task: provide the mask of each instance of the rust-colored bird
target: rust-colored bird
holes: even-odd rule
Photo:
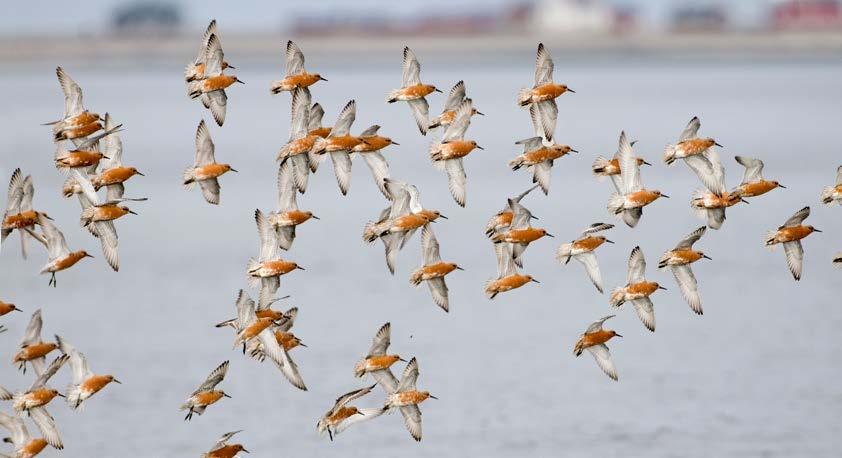
[[[784,249],[786,256],[787,264],[793,276],[796,281],[800,280],[802,272],[804,255],[801,240],[806,237],[815,232],[823,232],[810,225],[803,225],[804,220],[810,215],[810,208],[808,205],[797,212],[787,220],[777,230],[768,232],[765,242],[766,246],[773,248],[778,244],[783,244]]]

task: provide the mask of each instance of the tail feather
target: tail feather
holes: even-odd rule
[[[195,183],[194,174],[194,168],[187,168],[183,173],[183,184],[186,189],[192,189]]]
[[[668,165],[670,165],[677,159],[675,158],[677,146],[675,145],[670,145],[665,146],[663,157],[664,162]]]
[[[487,297],[492,300],[495,298],[499,291],[498,291],[494,288],[493,287],[495,282],[494,280],[490,280],[485,283],[484,290]]]
[[[416,286],[420,285],[423,279],[423,275],[424,271],[423,268],[419,268],[417,269],[411,273],[410,278],[409,280],[411,285]]]
[[[605,169],[609,166],[610,162],[609,160],[599,155],[594,161],[592,165],[592,170],[593,174],[600,177],[604,177]]]
[[[190,81],[187,85],[188,96],[194,99],[200,97],[202,94],[202,87],[203,80],[197,80],[195,81]]]
[[[835,201],[833,197],[835,193],[835,186],[826,186],[822,191],[821,198],[823,203],[829,206],[833,205]]]
[[[66,389],[65,395],[67,404],[73,409],[79,409],[82,405],[82,394],[80,385],[69,384]]]
[[[619,307],[625,303],[625,290],[621,287],[616,287],[612,292],[610,298],[610,304],[615,307]]]
[[[517,98],[518,104],[519,106],[524,107],[530,104],[532,97],[532,93],[531,89],[527,88],[523,88],[519,90]]]
[[[400,90],[393,90],[388,93],[386,97],[386,101],[389,103],[393,103],[397,101],[400,94]]]
[[[624,210],[625,200],[624,196],[618,193],[614,193],[609,199],[607,206],[609,212],[616,215],[621,213]]]
[[[767,232],[767,233],[764,240],[765,241],[765,245],[772,251],[777,243],[775,240],[776,239],[777,231],[773,230],[771,230]]]
[[[567,263],[571,257],[573,245],[572,243],[566,243],[561,245],[558,249],[556,253],[556,259],[560,262]]]
[[[370,244],[374,242],[378,238],[380,237],[381,233],[377,223],[373,222],[368,222],[365,226],[363,236],[363,240]]]
[[[519,156],[512,160],[508,163],[509,167],[513,170],[517,170],[521,168],[522,167],[524,162],[524,158],[521,156]]]

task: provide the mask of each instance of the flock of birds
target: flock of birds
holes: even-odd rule
[[[389,271],[395,273],[398,253],[420,229],[423,264],[410,274],[411,285],[427,284],[434,303],[447,313],[449,304],[446,276],[462,267],[441,259],[439,243],[430,223],[446,216],[421,204],[418,187],[391,177],[384,149],[397,143],[380,134],[376,124],[355,135],[351,133],[357,110],[354,99],[344,105],[332,126],[322,126],[323,108],[312,100],[310,87],[326,78],[305,69],[303,52],[291,40],[287,45],[285,77],[270,84],[271,94],[291,93],[291,122],[289,139],[278,151],[278,209],[274,212],[254,211],[260,250],[245,268],[250,287],[259,290],[256,302],[242,289],[236,299],[236,317],[215,325],[235,330],[233,346],[260,363],[268,358],[295,389],[308,389],[290,352],[305,345],[291,331],[299,309],[274,310],[281,276],[304,268],[281,256],[292,247],[298,226],[318,216],[298,208],[297,196],[306,192],[309,177],[329,155],[341,194],[349,192],[353,159],[361,155],[388,204],[362,231],[365,243],[382,242]],[[118,237],[114,221],[133,212],[125,203],[147,199],[124,197],[126,182],[141,171],[122,164],[121,126],[107,112],[103,117],[84,108],[81,89],[60,66],[56,72],[66,101],[63,119],[50,123],[56,144],[55,167],[68,176],[61,191],[66,198],[78,197],[81,206],[80,225],[100,241],[105,261],[118,271]],[[558,115],[556,98],[574,90],[553,81],[553,61],[546,47],[538,45],[534,85],[517,93],[517,104],[528,109],[536,136],[516,142],[524,151],[508,163],[513,170],[531,169],[533,187],[512,198],[487,222],[486,233],[496,253],[498,275],[484,285],[488,299],[538,280],[521,272],[528,244],[552,234],[531,224],[535,218],[521,201],[537,187],[548,195],[553,162],[577,150],[553,141]],[[55,396],[63,397],[74,410],[116,378],[91,372],[86,357],[57,335],[50,343],[41,339],[41,310],[34,312],[13,362],[25,372],[28,364],[36,375],[31,387],[14,393],[0,387],[0,400],[12,400],[13,414],[0,413],[0,425],[10,430],[15,457],[33,457],[47,446],[63,448],[57,428],[46,407]],[[667,165],[682,161],[697,175],[704,188],[694,192],[690,204],[707,221],[662,255],[657,267],[670,269],[687,304],[700,316],[703,310],[692,263],[709,257],[693,247],[709,229],[720,229],[726,218],[726,209],[784,186],[762,176],[763,161],[737,155],[735,159],[745,170],[741,184],[728,189],[716,139],[699,137],[700,121],[694,116],[675,142],[665,148],[663,159]],[[371,376],[375,383],[343,394],[317,422],[318,431],[333,437],[353,425],[398,410],[413,439],[422,440],[420,403],[435,396],[417,389],[418,362],[389,353],[391,327],[388,322],[379,329],[367,354],[354,366],[355,377]],[[407,46],[403,51],[402,86],[388,93],[386,102],[407,102],[421,135],[438,131],[428,150],[433,166],[447,173],[450,193],[458,206],[466,206],[467,186],[464,158],[482,146],[465,137],[473,116],[480,115],[461,80],[449,91],[440,114],[430,120],[428,96],[441,90],[422,82],[420,61]],[[19,169],[12,174],[2,226],[2,242],[14,231],[19,232],[24,259],[30,237],[46,247],[48,261],[40,273],[50,273],[50,286],[56,286],[56,274],[92,255],[84,251],[71,251],[64,236],[47,213],[33,208],[34,185]],[[633,153],[634,143],[622,132],[613,158],[598,157],[591,168],[596,178],[610,178],[614,188],[606,209],[633,229],[640,222],[644,208],[667,194],[643,186],[640,167],[651,164]],[[184,77],[189,97],[198,98],[220,128],[226,119],[227,88],[242,81],[224,71],[235,68],[225,60],[215,20],[206,29],[197,58],[186,67]],[[639,246],[629,254],[627,283],[611,291],[609,303],[616,308],[630,301],[645,328],[655,332],[655,313],[651,295],[665,287],[646,279],[646,260]],[[183,174],[184,187],[199,186],[207,203],[220,203],[220,177],[235,168],[217,161],[209,127],[202,119],[197,127],[195,161]],[[604,289],[595,250],[611,240],[602,235],[615,225],[598,221],[557,249],[557,259],[565,265],[572,259],[580,262],[599,293]],[[766,246],[783,245],[789,270],[797,281],[802,276],[803,239],[819,229],[803,224],[811,210],[806,206],[765,237]],[[610,315],[591,323],[573,348],[576,356],[588,350],[604,373],[615,380],[619,379],[606,343],[619,333],[603,328]],[[218,387],[224,380],[231,362],[223,361],[180,406],[188,421],[228,395]],[[230,442],[237,431],[224,434],[203,457],[223,458],[247,451],[242,444]],[[842,165],[834,185],[823,189],[820,200],[826,204],[842,203]],[[63,394],[46,384],[68,362],[73,380]],[[379,384],[386,400],[373,406],[358,408],[349,404],[371,393]],[[23,419],[30,418],[43,437],[33,438]],[[19,310],[15,305],[0,302],[0,316]],[[407,363],[398,380],[390,368],[399,361]],[[46,357],[56,349],[62,354],[46,366]],[[842,267],[842,253],[832,263]],[[97,193],[106,188],[104,199]]]

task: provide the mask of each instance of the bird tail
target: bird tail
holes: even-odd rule
[[[397,101],[401,91],[399,90],[393,90],[388,93],[386,97],[386,101],[389,103],[393,103]]]
[[[676,154],[677,146],[670,144],[665,147],[663,157],[664,162],[668,165],[670,165],[676,160],[675,156]]]
[[[361,360],[356,363],[356,364],[354,368],[354,373],[355,377],[360,378],[362,378],[365,374],[366,361],[365,360]]]
[[[835,187],[831,186],[826,186],[822,191],[821,198],[823,203],[829,206],[833,206],[834,202],[833,196],[835,192]]]
[[[768,231],[765,237],[765,245],[771,250],[773,250],[775,245],[778,243],[776,241],[777,231],[771,230],[772,231]]]
[[[518,91],[517,100],[519,106],[524,107],[530,104],[532,97],[532,93],[531,89],[527,88],[523,88]]]
[[[573,244],[571,243],[566,243],[559,246],[556,253],[556,259],[560,262],[566,263],[570,260],[572,252]]]
[[[80,218],[80,226],[84,227],[91,223],[96,208],[92,206],[88,206],[81,211]]]
[[[493,280],[488,280],[485,284],[484,290],[486,295],[489,299],[493,300],[499,292],[494,286],[495,281]]]
[[[512,160],[508,163],[509,167],[513,170],[517,170],[521,168],[522,167],[524,162],[524,158],[521,156],[519,156]]]
[[[609,160],[599,155],[594,161],[592,165],[592,171],[594,175],[601,178],[605,176],[605,169],[609,166],[610,162]]]
[[[370,221],[365,226],[363,236],[363,240],[370,244],[374,242],[378,238],[382,235],[382,231],[378,224]]]
[[[73,196],[75,187],[77,183],[75,178],[71,176],[65,180],[62,186],[62,192],[65,198],[69,198]]]
[[[581,340],[575,345],[573,353],[576,357],[580,356],[584,350],[584,346],[582,341]]]
[[[288,143],[281,147],[276,157],[276,160],[281,162],[285,159],[289,157],[290,145],[289,143]]]
[[[259,286],[261,279],[255,275],[256,271],[260,269],[261,264],[258,260],[254,258],[250,258],[247,265],[247,278],[250,287],[255,288]]]
[[[618,193],[614,193],[609,199],[607,204],[607,208],[611,213],[616,215],[621,213],[624,208],[625,200],[624,196]]]
[[[501,243],[505,241],[505,233],[493,233],[489,235],[489,236],[494,243]]]
[[[442,167],[441,161],[445,160],[444,159],[441,146],[443,145],[439,142],[434,142],[430,144],[429,152],[429,156],[434,166]]]
[[[624,288],[620,287],[616,287],[612,292],[610,298],[610,305],[615,306],[613,307],[618,307],[624,304],[625,300],[625,293]]]
[[[187,86],[188,96],[194,99],[200,97],[202,94],[202,86],[203,80],[196,80],[188,83]]]
[[[277,81],[272,81],[270,84],[270,93],[273,94],[278,94],[284,91],[285,89],[284,90],[283,80],[275,80]]]
[[[82,396],[81,385],[69,384],[66,389],[65,395],[67,404],[73,409],[79,409],[82,405]]]
[[[183,173],[183,184],[186,189],[192,189],[195,183],[194,174],[193,175],[194,169],[192,168],[187,168]]]
[[[414,286],[419,286],[423,279],[423,274],[424,272],[423,267],[417,269],[411,273],[409,280],[410,284]]]
[[[15,412],[23,412],[25,405],[25,393],[15,393],[12,398],[12,407]]]
[[[431,120],[428,126],[428,130],[431,130],[441,126],[441,116],[437,116],[437,117]]]

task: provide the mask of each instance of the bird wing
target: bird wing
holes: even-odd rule
[[[696,314],[702,314],[702,307],[696,278],[689,265],[680,265],[676,266],[672,266],[672,270],[680,290],[687,303]]]
[[[43,438],[48,444],[57,449],[63,449],[63,444],[53,418],[44,407],[36,407],[38,408],[29,409],[29,415],[40,431]]]
[[[106,113],[104,117],[104,131],[107,132],[111,131],[111,133],[103,138],[102,154],[108,158],[102,162],[102,170],[106,170],[114,167],[118,167],[122,165],[122,158],[123,148],[121,138],[117,133],[117,129],[110,114]]]
[[[444,278],[441,277],[428,280],[426,282],[431,293],[434,302],[445,311],[449,311],[448,289]]]
[[[352,161],[348,151],[332,151],[329,153],[333,164],[334,170],[338,185],[342,194],[346,195],[349,189],[352,173]]]
[[[470,124],[471,117],[473,112],[472,100],[468,98],[463,101],[459,106],[452,122],[448,124],[441,141],[445,143],[450,141],[463,139]]]
[[[23,337],[20,343],[20,347],[24,347],[39,342],[41,339],[41,332],[43,323],[41,310],[37,309],[32,315]]]
[[[222,66],[224,59],[223,51],[218,37],[216,34],[212,34],[208,37],[205,54],[206,58],[204,77],[206,78],[212,76],[220,75],[223,69]]]
[[[416,389],[416,384],[419,373],[417,359],[413,357],[407,364],[397,388],[397,392],[411,391]]]
[[[48,218],[43,215],[39,215],[38,220],[38,224],[41,226],[43,235],[46,240],[47,244],[48,257],[51,262],[57,259],[68,255],[70,251],[65,238],[63,234]]]
[[[391,326],[389,322],[387,322],[379,328],[373,340],[367,356],[376,356],[385,355],[386,352],[390,344],[390,334]]]
[[[517,269],[513,257],[511,245],[507,243],[496,243],[494,246],[497,264],[498,279],[506,277],[517,273]]]
[[[93,223],[95,233],[100,241],[103,254],[110,267],[115,271],[119,271],[118,236],[113,221],[101,221]]]
[[[697,137],[697,133],[700,127],[700,121],[698,117],[693,117],[682,132],[679,137],[678,142],[682,142]]]
[[[400,412],[404,418],[405,426],[415,440],[420,442],[422,435],[421,411],[417,405],[407,405],[399,407]]]
[[[533,166],[533,181],[539,184],[545,194],[548,194],[550,186],[552,165],[552,161],[543,161]]]
[[[839,166],[837,169],[837,174],[835,183],[838,187],[838,185],[842,185],[842,166]]]
[[[272,360],[291,384],[301,390],[306,391],[307,389],[296,365],[284,348],[279,345],[273,332],[269,329],[265,329],[258,335],[259,341],[263,344],[265,354]]]
[[[539,185],[534,185],[528,189],[520,194],[511,198],[513,200],[516,202],[520,202],[524,197],[530,193],[530,192],[539,187]]]
[[[689,249],[703,236],[706,230],[706,226],[702,226],[689,234],[684,238],[675,246],[675,250]]]
[[[386,392],[390,394],[395,392],[399,383],[397,379],[393,374],[389,368],[384,369],[380,370],[370,372],[370,373],[377,383],[381,385]]]
[[[91,205],[97,206],[101,203],[92,184],[89,179],[86,172],[78,168],[72,169],[72,173],[78,185],[80,186],[82,193]]]
[[[24,447],[31,440],[31,436],[26,427],[21,417],[9,415],[0,411],[0,425],[7,429],[11,434],[11,441],[14,445],[16,449]]]
[[[310,109],[309,114],[308,130],[312,131],[317,129],[322,126],[322,120],[324,115],[324,111],[322,107],[319,103],[314,103]]]
[[[544,46],[542,42],[538,46],[536,57],[535,80],[535,87],[550,83],[553,81],[553,76],[554,64],[549,52]]]
[[[451,194],[454,199],[461,207],[465,207],[466,201],[466,176],[463,165],[462,158],[445,160],[445,167],[448,177],[448,183]]]
[[[413,51],[409,47],[405,47],[403,51],[402,76],[402,87],[406,87],[421,84],[420,75],[421,67]]]
[[[285,76],[290,76],[299,74],[305,72],[304,65],[305,59],[303,53],[295,43],[291,40],[287,42],[286,51],[286,55]]]
[[[793,276],[796,280],[800,280],[802,271],[803,259],[803,248],[800,241],[792,241],[783,243],[787,264]]]
[[[227,372],[229,365],[229,361],[226,360],[213,370],[202,384],[193,392],[191,396],[201,392],[210,391],[220,383],[222,382]]]
[[[57,335],[55,337],[61,352],[66,355],[69,355],[68,363],[70,366],[72,374],[72,379],[74,384],[80,384],[89,377],[93,375],[85,355],[63,339]]]
[[[643,185],[641,179],[639,166],[637,162],[637,158],[633,155],[632,147],[627,138],[625,132],[621,132],[619,140],[618,157],[618,161],[621,171],[621,176],[625,189],[623,194],[628,194],[643,189]]]
[[[536,135],[542,135],[548,141],[552,141],[557,124],[558,112],[558,108],[555,100],[545,100],[530,105],[530,115]]]
[[[726,213],[725,208],[712,208],[706,210],[707,225],[713,229],[720,229],[726,218]]]
[[[654,332],[655,328],[655,324],[654,305],[649,297],[642,297],[642,298],[631,300],[634,307],[639,318],[646,328]]]
[[[216,90],[207,93],[209,108],[217,125],[222,126],[224,123],[226,115],[227,101],[227,93],[223,90]]]
[[[22,174],[20,169],[16,168],[12,174],[8,188],[6,213],[5,213],[4,217],[10,215],[20,213],[21,202],[23,198],[26,179]]]
[[[705,187],[714,194],[721,195],[726,191],[724,173],[724,168],[719,160],[718,154],[713,149],[709,149],[707,153],[690,156],[685,158],[685,162],[696,174]]]
[[[200,47],[198,51],[197,56],[194,62],[196,64],[200,64],[206,62],[206,56],[207,44],[210,36],[216,34],[216,19],[211,20],[204,33],[202,39]]]
[[[603,288],[601,275],[596,256],[593,252],[586,252],[574,256],[575,259],[584,265],[587,273],[590,279],[599,292],[603,293]]]
[[[385,188],[384,179],[389,177],[389,165],[384,156],[379,152],[375,152],[362,153],[362,155],[365,161],[372,173],[373,178],[381,193],[388,197],[388,193]]]
[[[310,91],[306,88],[298,88],[295,89],[292,95],[291,110],[291,124],[290,128],[289,141],[293,141],[307,136],[309,132],[311,95]]]
[[[466,92],[464,83],[461,79],[460,81],[456,83],[450,91],[445,101],[443,111],[450,111],[455,110],[459,107],[463,100],[466,96]]]
[[[764,164],[761,160],[742,156],[735,156],[735,160],[741,165],[745,167],[745,171],[742,180],[742,184],[754,182],[764,179],[762,177],[762,172]]]
[[[433,231],[429,224],[423,226],[421,238],[423,261],[425,265],[430,265],[435,264],[441,261],[439,244]]]
[[[586,334],[596,332],[602,329],[604,322],[611,318],[615,317],[615,315],[608,315],[596,321],[589,325],[585,332]]]
[[[329,135],[329,137],[340,137],[349,135],[351,127],[355,119],[356,113],[356,104],[355,100],[351,100],[344,106],[339,115],[336,122]]]
[[[33,208],[32,203],[34,196],[34,188],[31,176],[29,175],[24,179],[23,186],[23,190],[19,210],[21,212],[31,211]]]
[[[631,253],[628,264],[628,269],[627,283],[631,284],[643,282],[645,279],[645,274],[646,264],[643,253],[639,246],[636,246]]]
[[[78,115],[85,111],[83,104],[83,95],[80,86],[65,72],[62,67],[56,67],[56,73],[64,95],[65,106],[64,117],[67,118]]]
[[[594,358],[600,368],[607,375],[614,380],[618,380],[618,376],[608,348],[605,344],[599,344],[588,347],[587,349]]]
[[[425,98],[421,97],[421,98],[409,100],[407,102],[412,112],[418,127],[422,135],[425,135],[428,129],[429,123],[429,104]]]
[[[371,137],[376,136],[381,126],[376,124],[369,127],[359,134],[359,138],[363,138]]]
[[[351,391],[342,395],[336,399],[335,404],[332,410],[337,410],[353,400],[361,397],[371,392],[375,385],[374,385]]]
[[[789,218],[779,229],[784,227],[788,227],[801,225],[806,218],[810,215],[810,207],[806,206],[798,211]]]
[[[277,178],[278,202],[278,211],[287,211],[297,209],[296,196],[296,186],[294,181],[293,166],[289,161],[285,161],[279,166]]]
[[[219,204],[220,196],[220,186],[217,178],[212,178],[199,181],[199,184],[204,198],[208,203],[216,205]]]
[[[243,430],[238,430],[236,431],[228,432],[222,435],[214,444],[211,449],[211,452],[215,451],[225,446],[228,440],[236,434]]]
[[[527,208],[513,199],[509,199],[507,203],[513,214],[510,226],[511,229],[523,229],[530,226],[530,222],[533,216]]]
[[[586,237],[592,234],[608,230],[614,227],[614,225],[609,223],[604,223],[598,222],[592,224],[581,233],[582,237]]]
[[[248,293],[243,290],[239,290],[239,292],[236,303],[237,317],[235,324],[235,328],[240,331],[249,325],[256,319],[255,310],[255,304],[248,294]]]
[[[381,407],[375,408],[364,408],[358,409],[358,413],[343,420],[335,426],[333,434],[336,435],[347,429],[351,426],[355,424],[374,419],[385,413],[385,409]]]
[[[205,122],[202,119],[198,125],[195,139],[196,147],[196,151],[194,163],[194,167],[196,167],[216,162],[214,154],[215,147]]]
[[[265,261],[277,259],[279,257],[277,236],[275,232],[265,215],[258,208],[255,212],[255,218],[260,242],[259,247],[259,261],[263,262]]]
[[[543,147],[543,136],[535,136],[526,139],[520,140],[515,143],[517,145],[523,145],[524,153],[532,152],[539,149]],[[526,193],[534,189],[534,185],[532,189],[531,187]]]

